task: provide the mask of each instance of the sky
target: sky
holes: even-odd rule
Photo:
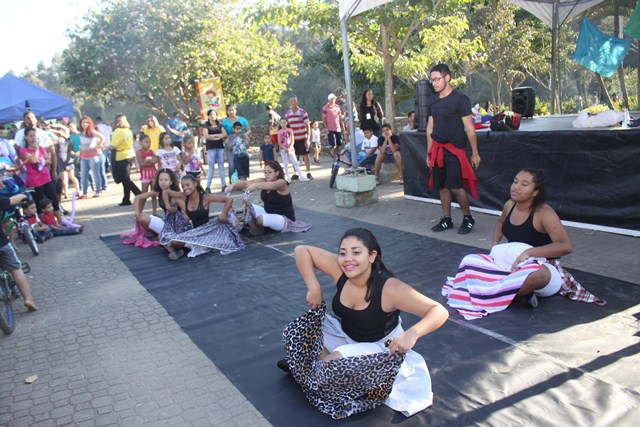
[[[61,53],[67,46],[69,42],[65,34],[67,29],[75,24],[88,11],[91,6],[95,6],[98,2],[94,0],[0,0],[0,37],[3,47],[3,57],[0,63],[0,77],[11,70],[17,75],[21,75],[26,67],[33,70],[41,61],[50,66],[51,59],[55,53]]]

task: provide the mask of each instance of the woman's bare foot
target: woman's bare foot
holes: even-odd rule
[[[39,309],[32,300],[25,300],[24,302],[24,306],[28,308],[29,311],[35,311]]]

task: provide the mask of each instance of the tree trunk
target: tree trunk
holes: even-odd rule
[[[617,71],[619,82],[619,86],[621,98],[625,107],[629,109],[629,102],[624,75],[624,61],[623,61]],[[616,4],[614,8],[614,34],[618,37],[622,38],[624,36],[621,31],[619,23],[620,25],[619,5]]]
[[[613,106],[608,92],[604,83],[604,81],[601,74],[596,73],[597,79],[600,89],[605,96],[605,101],[608,107],[613,110]]]
[[[389,53],[388,45],[389,39],[387,28],[383,25],[381,25],[381,33],[382,49],[384,53],[383,59],[384,75],[385,97],[385,116],[389,124],[394,128],[395,116],[394,91],[394,62]]]

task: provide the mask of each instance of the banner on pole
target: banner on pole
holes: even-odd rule
[[[200,80],[195,82],[201,113],[202,120],[206,120],[207,118],[206,114],[209,109],[214,109],[219,117],[226,117],[226,108],[222,92],[221,82],[215,78],[214,78]]]

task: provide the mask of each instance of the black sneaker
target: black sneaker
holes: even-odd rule
[[[291,373],[290,370],[288,363],[286,359],[282,359],[277,362],[277,367],[281,369],[283,371],[287,373]]]
[[[465,215],[463,219],[463,222],[458,231],[458,234],[468,234],[473,228],[475,224],[475,222],[474,218],[470,215]]]
[[[431,230],[434,232],[438,232],[445,231],[445,230],[453,228],[453,223],[451,217],[442,217],[439,223],[432,227]]]
[[[312,180],[314,179],[312,175],[310,174],[312,173],[307,173],[306,176],[308,180]]]
[[[292,174],[291,180],[298,180],[299,178],[300,177],[296,174],[294,174],[293,176]]]

